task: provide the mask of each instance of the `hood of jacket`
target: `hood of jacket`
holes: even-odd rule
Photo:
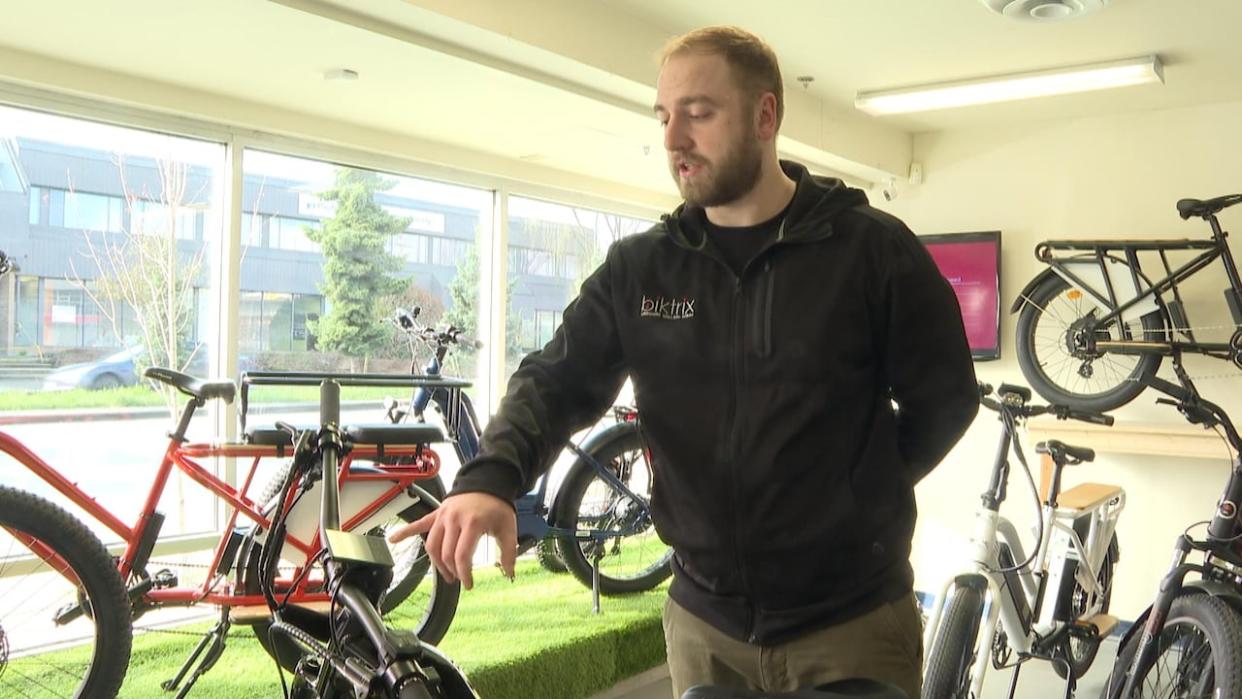
[[[847,186],[841,179],[813,175],[803,166],[795,162],[781,160],[782,171],[797,183],[794,197],[776,242],[795,242],[819,240],[833,235],[832,222],[842,211],[869,202],[863,190]],[[706,237],[699,224],[702,208],[682,202],[673,212],[661,218],[669,237],[679,246],[694,250],[702,250],[705,246]]]

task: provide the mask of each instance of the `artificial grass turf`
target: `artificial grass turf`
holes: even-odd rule
[[[646,593],[601,599],[601,615],[591,612],[591,592],[569,575],[547,573],[532,560],[518,563],[516,580],[511,583],[493,570],[476,570],[474,590],[464,591],[450,631],[439,647],[462,668],[481,699],[583,699],[664,661],[665,655],[660,616],[668,584]],[[227,650],[214,668],[197,682],[190,698],[234,699],[282,696],[274,662],[261,649],[249,628],[237,626],[230,633]],[[159,684],[173,676],[198,640],[192,636],[148,633],[136,637],[129,671],[120,697],[139,699],[167,696]],[[412,617],[398,609],[388,619],[397,628],[414,623]],[[197,623],[191,630],[205,631],[210,625]]]

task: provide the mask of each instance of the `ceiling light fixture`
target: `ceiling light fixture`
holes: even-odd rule
[[[982,0],[983,4],[993,11],[1008,18],[1024,21],[1041,22],[1057,22],[1075,18],[1098,11],[1108,4],[1108,0]]]
[[[855,101],[855,108],[873,115],[880,115],[924,111],[1080,92],[1159,82],[1163,83],[1163,66],[1158,56],[1151,56],[1070,67],[931,84],[888,90],[858,92]]]

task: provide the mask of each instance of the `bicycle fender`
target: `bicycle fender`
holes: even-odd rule
[[[1051,268],[1046,268],[1027,283],[1015,299],[1010,309],[1011,314],[1020,311],[1036,288],[1047,278],[1055,274]]]
[[[983,575],[976,573],[958,575],[954,579],[954,586],[960,588],[973,588],[986,595],[988,591],[989,585],[988,579]]]
[[[628,434],[635,427],[630,423],[618,422],[592,436],[579,447],[588,454],[597,453],[610,443]],[[555,521],[562,495],[563,489],[558,488],[548,512],[548,525],[556,528],[560,524]],[[566,474],[566,481],[569,473],[581,468],[591,468],[590,464],[578,456]]]
[[[1180,594],[1184,595],[1195,594],[1205,594],[1222,599],[1234,609],[1242,613],[1242,591],[1231,585],[1219,581],[1203,580],[1197,580],[1184,583]],[[1135,634],[1140,632],[1145,625],[1153,608],[1149,605],[1136,619],[1120,640],[1117,648],[1122,648]]]
[[[1111,257],[1106,257],[1101,261],[1091,257],[1053,260],[1059,266],[1047,268],[1028,283],[1011,306],[1011,313],[1018,312],[1024,305],[1036,286],[1051,275],[1059,276],[1072,287],[1082,292],[1086,298],[1103,311],[1110,311],[1113,307],[1104,300],[1108,297],[1105,291],[1111,285],[1121,304],[1140,295],[1145,287],[1141,286],[1133,279],[1131,266],[1124,261]],[[1148,297],[1123,313],[1123,320],[1133,320],[1161,310],[1154,297]],[[1141,282],[1149,287],[1150,283],[1140,269],[1139,274]],[[1107,271],[1108,281],[1104,280]]]

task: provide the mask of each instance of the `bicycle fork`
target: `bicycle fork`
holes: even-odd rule
[[[1181,593],[1185,576],[1191,569],[1185,562],[1191,548],[1188,538],[1183,535],[1178,538],[1174,548],[1174,553],[1169,572],[1161,581],[1156,598],[1140,638],[1120,696],[1125,697],[1132,696],[1137,687],[1138,678],[1144,675],[1154,662],[1157,649],[1156,640],[1163,627],[1174,600]],[[1114,697],[1111,685],[1106,693]]]

